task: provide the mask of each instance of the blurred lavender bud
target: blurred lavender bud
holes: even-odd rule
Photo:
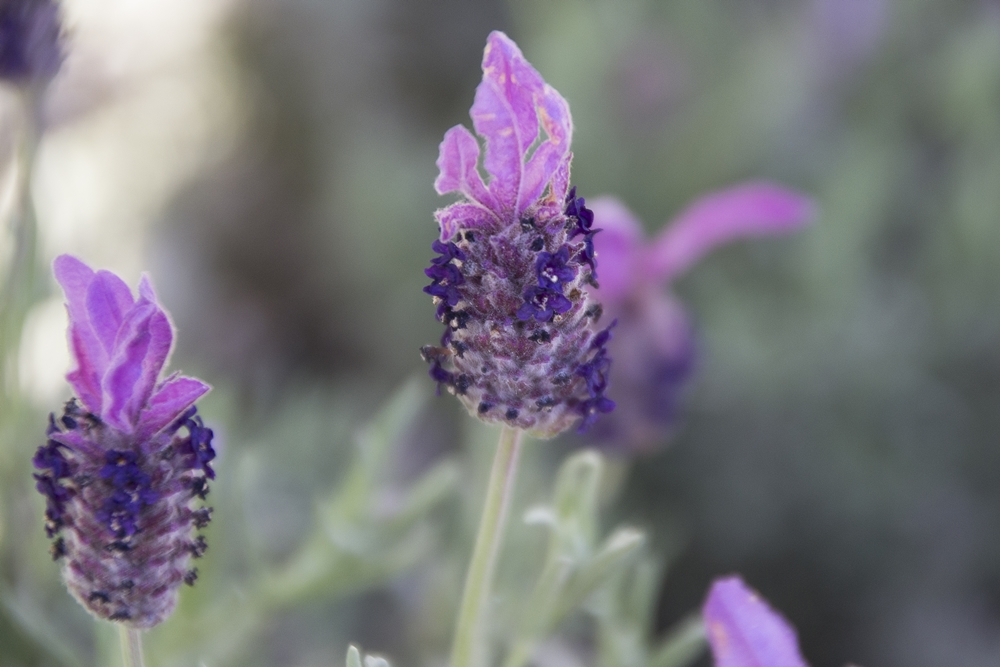
[[[490,177],[487,187],[478,170],[480,146],[473,134],[462,125],[449,129],[441,145],[435,188],[439,194],[461,192],[463,199],[435,213],[442,234],[432,247],[438,255],[425,273],[433,282],[424,290],[435,298],[438,319],[447,326],[440,345],[421,349],[433,379],[459,397],[470,413],[489,423],[502,423],[529,431],[540,437],[551,437],[576,424],[583,430],[615,406],[605,395],[611,361],[606,347],[613,324],[598,331],[599,306],[591,296],[597,282],[593,217],[583,198],[568,190],[571,155],[572,121],[567,103],[524,58],[517,46],[504,33],[492,32],[483,57],[483,78],[470,111],[475,131],[487,141],[483,165]],[[539,142],[539,125],[545,132],[545,139]]]
[[[194,584],[198,569],[189,567],[191,559],[201,557],[207,547],[204,537],[194,534],[211,519],[211,508],[192,508],[192,501],[208,495],[208,480],[214,479],[212,433],[198,415],[193,403],[210,389],[204,382],[175,374],[159,379],[172,346],[173,330],[145,275],[140,282],[138,300],[123,281],[110,271],[94,271],[74,256],[63,255],[54,260],[54,272],[66,296],[69,319],[69,344],[77,367],[66,376],[76,394],[59,418],[50,414],[47,441],[34,456],[36,487],[46,498],[46,533],[55,539],[52,551],[54,558],[63,560],[63,576],[72,595],[93,615],[137,628],[153,627],[172,613],[181,583]]]
[[[740,238],[790,233],[800,228],[814,216],[814,203],[798,193],[769,183],[751,183],[714,193],[695,202],[648,244],[644,242],[641,225],[624,205],[615,199],[603,198],[593,201],[594,222],[603,232],[594,239],[603,270],[599,294],[607,315],[619,323],[609,349],[616,361],[611,377],[619,408],[588,435],[605,449],[631,454],[650,450],[667,438],[677,418],[679,396],[694,371],[697,350],[692,325],[686,309],[665,287],[715,247]]]
[[[64,58],[59,4],[53,0],[0,0],[0,78],[20,84],[47,81],[57,73]]]
[[[748,587],[739,576],[735,575],[716,580],[711,587],[703,608],[703,619],[715,667],[808,667],[800,652],[794,628],[755,591]]]

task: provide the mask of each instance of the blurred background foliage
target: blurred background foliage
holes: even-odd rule
[[[993,666],[1000,652],[1000,38],[1000,2],[993,0],[234,0],[65,0],[69,59],[46,97],[44,134],[33,182],[42,265],[65,251],[134,279],[149,269],[180,333],[173,365],[216,386],[202,411],[222,441],[209,550],[197,587],[184,591],[179,613],[149,635],[151,665],[341,665],[349,640],[401,667],[443,664],[495,433],[475,425],[423,378],[389,396],[423,368],[416,349],[440,335],[422,276],[433,241],[437,145],[448,126],[467,121],[485,38],[491,29],[504,29],[570,103],[576,124],[574,182],[585,197],[616,193],[654,230],[699,194],[746,179],[768,177],[815,196],[822,214],[812,227],[795,237],[746,243],[721,250],[676,286],[697,317],[701,357],[681,426],[669,446],[637,462],[610,460],[594,501],[605,521],[577,555],[581,568],[619,522],[647,529],[647,538],[609,585],[534,653],[538,665],[658,665],[647,647],[697,607],[712,576],[739,570],[797,625],[806,656],[814,666]],[[104,665],[117,650],[111,628],[96,626],[63,590],[43,539],[41,498],[31,490],[30,457],[41,440],[46,415],[68,397],[62,299],[50,282],[25,319],[21,347],[2,350],[5,371],[0,447],[0,665]],[[519,521],[528,508],[551,501],[558,463],[580,444],[571,437],[529,446],[500,572],[497,632],[532,637],[558,617],[522,619],[517,611],[556,552],[557,532]],[[14,206],[16,137],[23,123],[12,91],[0,90],[0,215]],[[14,240],[4,231],[0,261],[10,262]],[[613,648],[630,635],[639,650]]]

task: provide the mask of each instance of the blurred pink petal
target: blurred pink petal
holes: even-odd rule
[[[713,583],[703,608],[703,620],[716,667],[808,667],[799,650],[797,637],[794,629],[781,615],[774,611],[758,593],[747,586],[740,577],[735,575],[717,580]]]
[[[654,277],[661,280],[671,280],[688,269],[717,245],[747,237],[784,234],[797,230],[812,219],[815,213],[815,206],[812,200],[794,191],[769,183],[751,183],[710,194],[700,199],[679,215],[655,240],[651,251],[650,270]]]
[[[641,274],[645,269],[644,265],[645,249],[643,245],[643,231],[641,225],[628,208],[616,198],[602,197],[591,202],[590,207],[594,214],[594,228],[602,230],[594,236],[594,244],[601,270],[599,295],[606,307],[627,297],[641,278]]]

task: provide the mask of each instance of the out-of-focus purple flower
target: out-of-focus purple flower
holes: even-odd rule
[[[702,613],[707,636],[715,662],[715,667],[809,667],[800,652],[794,628],[755,591],[747,586],[740,577],[735,575],[716,580],[710,588]]]
[[[596,325],[602,309],[591,297],[596,284],[593,214],[569,186],[572,122],[567,103],[524,58],[517,46],[504,33],[494,32],[489,36],[483,59],[483,79],[476,92],[471,114],[476,132],[486,141],[483,165],[490,178],[485,184],[479,171],[480,146],[476,137],[461,124],[448,130],[441,145],[435,187],[439,194],[458,192],[463,198],[436,213],[441,235],[432,247],[438,254],[425,273],[433,282],[423,290],[435,298],[438,318],[447,326],[440,345],[422,348],[432,378],[458,396],[471,413],[488,422],[501,422],[548,438],[575,424],[584,429],[615,406],[605,395],[611,363],[607,348],[611,326],[599,331]]]
[[[664,441],[676,420],[680,394],[695,367],[696,345],[690,319],[683,305],[668,291],[669,284],[712,249],[730,241],[748,237],[784,234],[798,229],[814,216],[814,204],[807,198],[782,187],[767,183],[749,183],[705,196],[686,209],[650,243],[645,243],[641,225],[627,208],[615,199],[603,198],[593,201],[594,225],[603,230],[594,239],[602,266],[599,294],[607,316],[618,320],[615,338],[608,351],[616,359],[611,379],[619,408],[589,434],[605,448],[630,453],[645,451]]]
[[[55,541],[52,555],[64,559],[63,576],[72,595],[95,616],[143,629],[164,621],[174,608],[180,583],[193,584],[198,571],[189,568],[191,558],[202,556],[206,547],[204,538],[193,533],[208,524],[212,508],[192,509],[192,500],[207,496],[207,480],[216,477],[209,462],[216,456],[211,444],[213,434],[197,415],[194,402],[210,389],[202,381],[176,374],[160,378],[172,345],[173,331],[167,315],[159,305],[147,276],[140,280],[138,299],[118,276],[108,271],[94,271],[76,257],[62,255],[54,261],[55,274],[66,295],[69,318],[68,340],[77,367],[66,376],[77,396],[66,404],[61,417],[50,416],[46,442],[34,456],[36,487],[47,498],[46,531]]]
[[[0,78],[20,83],[50,80],[57,72],[63,60],[60,13],[58,4],[52,0],[0,0]]]

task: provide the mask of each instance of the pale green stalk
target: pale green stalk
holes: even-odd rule
[[[473,553],[465,582],[463,594],[455,631],[450,667],[484,667],[488,653],[485,634],[486,618],[496,563],[514,485],[523,434],[521,430],[503,426],[490,474],[485,502]]]
[[[119,624],[119,632],[123,658],[124,667],[145,667],[143,655],[141,630],[127,627],[123,624]]]

